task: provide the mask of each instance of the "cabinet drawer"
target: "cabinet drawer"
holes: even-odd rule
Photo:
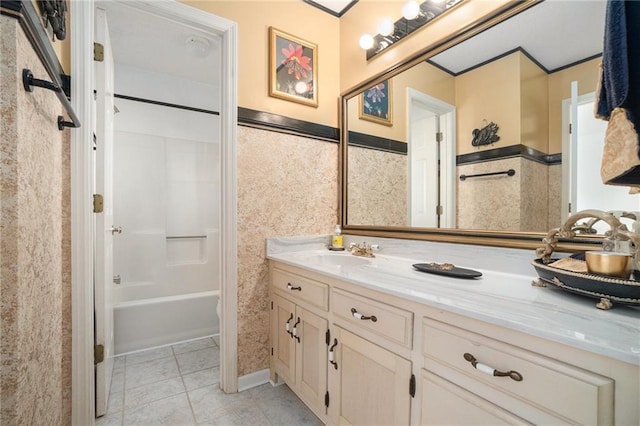
[[[423,321],[423,353],[425,357],[425,367],[440,374],[447,374],[438,364],[446,365],[492,388],[500,390],[544,411],[552,412],[569,423],[592,424],[613,424],[613,407],[614,383],[611,379],[502,342],[433,320],[426,318]],[[499,377],[491,374],[493,369],[503,372],[515,371],[521,375],[522,381],[517,381],[510,377]],[[470,354],[478,363],[475,368],[471,362],[465,358],[465,354]],[[491,400],[497,398],[494,391],[480,397]]]
[[[373,332],[393,342],[408,348],[412,348],[413,320],[413,313],[387,304],[382,303],[341,290],[335,289],[333,292],[333,312],[338,316],[347,320],[357,326]]]
[[[328,285],[323,283],[294,274],[279,270],[274,268],[272,271],[272,285],[275,290],[290,297],[297,301],[303,301],[328,311]]]

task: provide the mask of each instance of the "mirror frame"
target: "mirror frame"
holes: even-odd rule
[[[471,37],[503,21],[540,3],[545,0],[514,0],[486,17],[477,20],[428,46],[382,72],[375,75],[343,93],[340,98],[340,127],[339,172],[340,191],[339,204],[339,217],[344,234],[378,237],[422,240],[527,249],[534,249],[544,246],[543,239],[547,234],[542,232],[490,231],[485,230],[428,228],[385,226],[351,225],[347,224],[348,174],[348,163],[347,159],[348,147],[348,115],[347,104],[348,100],[358,95],[367,88],[386,80]],[[600,244],[603,236],[583,235],[570,240],[561,238],[556,250],[569,252],[593,250],[595,244]],[[563,224],[558,223],[557,228]]]

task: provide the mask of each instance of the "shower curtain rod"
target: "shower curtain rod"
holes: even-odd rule
[[[176,104],[153,100],[142,98],[119,94],[115,93],[113,97],[120,99],[128,100],[156,105],[163,106],[180,109],[208,114],[220,116],[220,112],[216,111],[187,106]]]

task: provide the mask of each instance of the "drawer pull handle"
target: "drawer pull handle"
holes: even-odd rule
[[[301,286],[294,286],[290,283],[288,283],[287,286],[288,290],[293,291],[300,291],[302,290]]]
[[[471,363],[473,367],[482,372],[489,375],[499,377],[509,377],[515,381],[523,381],[523,376],[518,372],[513,370],[506,372],[499,371],[485,364],[479,363],[474,356],[468,353],[463,354],[465,360]]]
[[[360,313],[355,309],[357,308],[351,308],[351,312],[353,317],[357,319],[364,320],[370,320],[373,322],[377,322],[377,317],[373,315],[371,316],[366,316]]]
[[[287,333],[292,337],[294,336],[290,330],[290,322],[294,317],[293,313],[292,312],[289,318],[286,322],[285,328]]]
[[[338,369],[337,361],[336,363],[335,361],[334,352],[334,348],[336,347],[338,343],[337,339],[334,338],[334,342],[332,346],[330,348],[328,353],[328,357],[329,363],[333,365],[336,370]]]
[[[292,336],[293,337],[299,342],[300,342],[300,338],[297,333],[297,327],[300,323],[300,317],[298,317],[296,322],[293,327]]]

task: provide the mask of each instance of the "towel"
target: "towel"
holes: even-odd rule
[[[640,1],[607,0],[603,56],[595,113],[596,117],[609,121],[606,134],[601,169],[601,176],[604,183],[609,184],[631,186],[640,186],[640,142],[638,134],[640,128]]]

